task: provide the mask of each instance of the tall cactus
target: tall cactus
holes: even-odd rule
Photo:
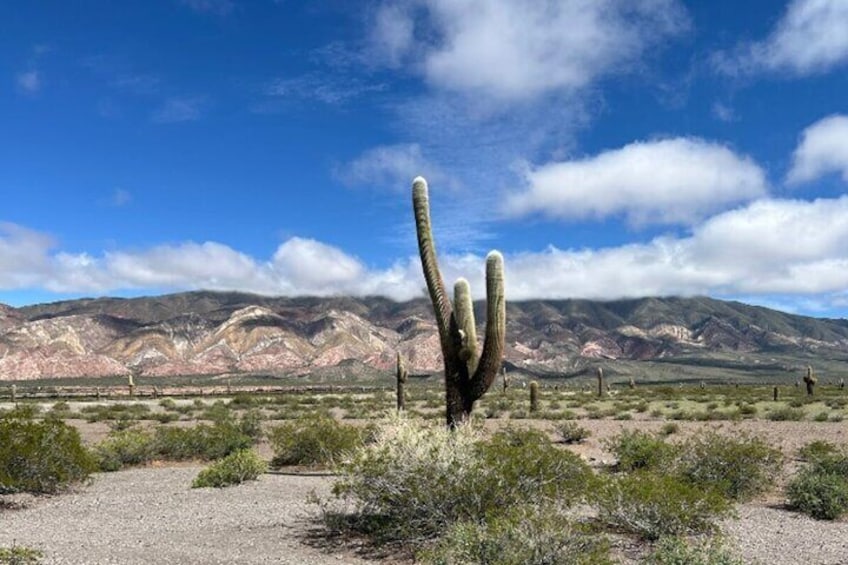
[[[439,333],[445,371],[446,417],[448,425],[453,427],[467,418],[473,409],[474,403],[489,389],[501,366],[505,344],[505,306],[503,257],[498,251],[488,253],[486,264],[487,321],[482,352],[478,358],[476,328],[468,282],[464,279],[459,279],[454,286],[454,304],[451,303],[438,265],[430,218],[428,186],[425,178],[417,177],[413,182],[413,204],[420,257],[429,295],[432,303]]]
[[[804,376],[803,380],[806,386],[807,395],[812,396],[814,393],[814,387],[817,381],[817,377],[814,375],[812,367],[808,366],[806,371],[806,375]]]
[[[397,409],[399,412],[405,410],[405,384],[408,378],[408,372],[406,368],[400,352],[397,352],[396,371],[396,395]]]

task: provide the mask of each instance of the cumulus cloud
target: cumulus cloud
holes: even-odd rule
[[[741,45],[731,53],[718,53],[714,59],[719,70],[732,74],[766,71],[788,71],[799,76],[804,76],[828,71],[848,61],[848,4],[843,0],[793,0],[774,29],[765,40]]]
[[[385,0],[376,11],[371,31],[372,52],[375,62],[393,66],[404,64],[422,74],[434,85],[450,90],[475,93],[508,100],[522,100],[555,90],[572,90],[584,87],[600,76],[623,69],[640,58],[650,46],[688,29],[688,19],[684,9],[676,0],[637,0],[630,2],[607,0],[546,0],[528,3],[521,0]]]
[[[684,237],[662,236],[646,242],[598,249],[562,249],[552,246],[544,250],[512,253],[506,256],[507,295],[511,301],[538,298],[583,298],[606,299],[655,295],[710,295],[760,297],[779,296],[834,304],[844,301],[848,287],[848,249],[843,245],[848,235],[848,196],[813,201],[765,199],[713,216]],[[99,257],[56,251],[51,237],[10,223],[0,225],[0,289],[43,288],[58,292],[107,292],[123,289],[177,290],[194,289],[237,290],[279,295],[381,295],[401,300],[422,296],[423,282],[418,257],[406,257],[385,268],[373,268],[339,248],[314,240],[295,237],[281,244],[270,260],[260,260],[219,243],[209,242],[161,246],[137,252],[123,251],[106,253]],[[462,275],[470,281],[474,297],[484,297],[484,256],[480,254],[446,254],[441,257],[442,274],[449,284]]]
[[[848,183],[848,116],[842,115],[832,115],[813,124],[804,130],[800,142],[793,155],[791,168],[787,176],[787,181],[791,186],[812,181],[826,174],[836,172],[841,173],[844,180]]]
[[[511,194],[506,203],[506,214],[516,216],[538,213],[551,217],[566,219],[603,218],[611,216],[625,216],[632,224],[657,223],[690,223],[701,219],[718,210],[762,196],[768,191],[764,173],[752,159],[736,154],[726,146],[694,138],[675,138],[665,140],[633,143],[619,149],[607,151],[586,159],[550,163],[536,167],[527,167],[524,173],[526,187],[523,191]]]

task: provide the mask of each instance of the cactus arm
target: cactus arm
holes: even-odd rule
[[[454,289],[454,308],[457,326],[460,332],[461,342],[459,353],[460,360],[466,364],[469,375],[474,375],[478,363],[477,340],[476,325],[473,310],[473,302],[471,298],[469,283],[463,278],[459,278],[455,284]]]
[[[438,265],[430,217],[428,187],[425,179],[421,177],[416,177],[413,182],[413,204],[420,258],[428,290],[434,310],[443,351],[447,351],[451,348],[449,333],[452,310],[445,286]]]
[[[505,301],[503,256],[498,251],[493,251],[488,254],[486,262],[487,316],[483,349],[478,366],[473,374],[470,385],[472,398],[479,399],[489,388],[500,370],[505,347],[506,305]]]

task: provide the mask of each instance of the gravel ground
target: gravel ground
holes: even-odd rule
[[[265,474],[258,481],[224,489],[190,489],[191,482],[202,467],[194,465],[139,468],[95,476],[91,484],[63,496],[24,499],[27,507],[18,511],[0,508],[0,547],[16,543],[42,550],[47,564],[140,564],[144,563],[199,564],[231,563],[248,564],[374,564],[351,551],[319,544],[310,534],[318,509],[306,501],[309,492],[326,495],[333,479],[323,476]],[[679,440],[707,427],[729,435],[748,433],[761,436],[785,453],[789,462],[769,499],[739,506],[738,519],[726,521],[721,528],[746,561],[760,565],[848,565],[848,521],[822,522],[784,509],[778,492],[796,465],[793,456],[799,447],[816,438],[848,446],[848,427],[843,423],[741,421],[737,422],[679,422],[680,431],[672,437]],[[579,423],[593,432],[587,443],[570,447],[592,462],[608,462],[612,459],[603,442],[625,429],[658,430],[663,422],[583,420]],[[88,442],[96,441],[109,430],[104,423],[79,425]],[[552,423],[528,420],[517,423],[552,430]],[[503,423],[487,421],[487,427],[500,427]]]
[[[759,504],[746,504],[738,507],[738,518],[724,522],[722,529],[739,551],[740,556],[748,562],[766,565],[848,565],[848,522],[819,521],[797,513],[788,511],[775,505]]]
[[[26,508],[19,510],[0,510],[0,547],[15,544],[36,548],[44,552],[44,564],[124,565],[145,564],[283,564],[314,565],[367,562],[349,553],[321,549],[309,541],[309,532],[318,509],[306,501],[309,492],[328,493],[330,479],[323,477],[265,474],[258,481],[223,489],[190,489],[190,483],[202,467],[196,466],[179,467],[147,467],[94,476],[93,483],[74,493],[26,500]]]

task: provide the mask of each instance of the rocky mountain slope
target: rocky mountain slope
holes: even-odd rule
[[[399,349],[416,373],[438,372],[442,362],[430,304],[423,299],[400,304],[383,298],[273,298],[237,293],[192,292],[155,297],[124,299],[109,298],[76,300],[16,308],[0,305],[0,380],[115,376],[119,375],[172,376],[236,373],[288,375],[331,369],[383,372],[391,370]],[[809,362],[848,363],[848,321],[801,317],[739,303],[702,298],[651,298],[602,302],[580,300],[515,302],[507,304],[507,366],[541,376],[582,374],[598,363],[631,371],[642,363],[724,367],[790,373]],[[484,322],[483,302],[476,304],[478,321]]]

